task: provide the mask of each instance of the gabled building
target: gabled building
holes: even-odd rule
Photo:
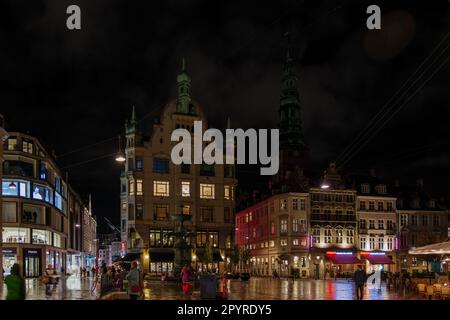
[[[379,265],[383,266],[383,271],[396,271],[395,265],[397,248],[397,229],[398,231],[396,208],[396,197],[392,187],[373,175],[365,175],[351,176],[352,186],[357,192],[356,205],[356,210],[358,222],[358,233],[357,247],[359,251],[359,256],[364,262],[366,266],[366,270],[372,270],[374,266]]]
[[[177,97],[169,101],[161,110],[160,118],[155,122],[139,123],[134,108],[131,121],[126,123],[126,166],[121,178],[121,228],[122,240],[127,242],[127,251],[140,260],[143,271],[151,274],[172,273],[174,266],[174,239],[170,235],[180,224],[172,219],[172,214],[184,214],[191,219],[185,223],[185,228],[194,235],[190,240],[192,251],[191,256],[195,270],[206,268],[202,256],[208,243],[212,245],[214,253],[212,267],[222,270],[226,268],[233,239],[234,196],[236,183],[234,165],[181,164],[176,166],[171,160],[171,150],[178,143],[170,141],[173,130],[181,128],[194,133],[194,121],[202,121],[204,131],[209,126],[202,106],[191,97],[191,79],[185,69],[183,60],[183,67],[177,78]],[[146,136],[143,131],[151,131]]]

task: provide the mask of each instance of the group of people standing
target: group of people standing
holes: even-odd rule
[[[132,261],[130,269],[128,272],[123,268],[119,266],[114,267],[114,266],[107,267],[105,262],[103,263],[100,269],[101,274],[100,281],[100,286],[101,296],[103,296],[109,292],[115,290],[122,290],[124,280],[127,280],[128,284],[127,289],[127,294],[131,300],[137,300],[143,296],[143,278],[142,273],[138,267],[137,261]]]

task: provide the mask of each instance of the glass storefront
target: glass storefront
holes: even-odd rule
[[[41,249],[23,249],[24,261],[24,276],[28,278],[33,278],[38,277],[42,275],[41,266],[41,260],[42,262],[41,256],[42,252]]]
[[[12,267],[14,263],[17,263],[17,250],[14,248],[3,248],[2,251],[3,257],[2,255],[3,262],[2,266],[4,271],[4,276],[6,276],[10,274],[11,267]]]

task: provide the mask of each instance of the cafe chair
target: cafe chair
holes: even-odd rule
[[[435,295],[435,287],[433,285],[429,285],[430,286],[427,286],[426,296],[429,300],[433,300],[432,299]]]
[[[424,295],[426,298],[426,285],[422,283],[418,283],[417,286],[417,290],[419,294],[420,295]]]
[[[441,292],[441,299],[446,300],[446,299],[450,299],[450,287],[448,286],[443,286]]]

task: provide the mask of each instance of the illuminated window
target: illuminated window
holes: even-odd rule
[[[288,244],[286,239],[281,239],[280,242],[280,246],[282,247],[286,247]]]
[[[321,230],[317,228],[314,228],[312,231],[312,242],[316,244],[320,243],[321,239]]]
[[[35,244],[42,244],[51,245],[51,233],[50,231],[35,229],[33,229],[32,232],[32,243]]]
[[[205,184],[201,183],[200,186],[200,198],[203,199],[215,199],[215,188],[214,184]]]
[[[154,205],[154,219],[159,221],[168,220],[169,218],[169,206],[167,205]]]
[[[191,215],[191,209],[190,205],[183,205],[182,209],[182,213],[185,215]]]
[[[270,247],[274,247],[275,246],[275,242],[273,240],[269,241],[269,243]]]
[[[23,140],[22,145],[22,151],[26,153],[33,154],[33,144],[30,142]]]
[[[292,224],[292,231],[294,232],[298,232],[299,230],[299,226],[298,219],[293,219]]]
[[[14,223],[17,222],[17,204],[14,202],[3,202],[2,205],[2,212],[3,222],[10,222]]]
[[[188,181],[182,181],[181,183],[181,187],[182,197],[190,197],[190,182]]]
[[[60,235],[56,233],[53,233],[53,246],[55,247],[62,248],[62,240]]]
[[[362,183],[361,188],[362,193],[370,193],[370,185],[368,184],[363,184]]]
[[[10,151],[17,151],[17,143],[18,143],[16,138],[9,138],[8,141],[7,149]]]
[[[280,221],[280,232],[282,233],[286,233],[288,230],[288,221],[285,219],[284,219]]]
[[[293,246],[299,246],[299,239],[293,239]]]
[[[138,196],[142,196],[143,194],[143,181],[141,180],[137,180],[136,183],[136,193]]]
[[[224,199],[229,200],[231,199],[231,193],[230,186],[228,185],[224,185]]]
[[[286,199],[282,199],[284,200],[280,200],[280,210],[287,210],[288,208],[288,200]]]
[[[328,244],[332,242],[332,237],[331,233],[332,233],[330,228],[326,228],[325,231],[325,243],[327,243]]]
[[[341,244],[343,243],[343,231],[342,229],[338,229],[334,232],[336,232],[336,243]]]
[[[129,183],[129,194],[130,196],[134,195],[135,191],[135,189],[134,191],[135,187],[134,180],[130,180]]]
[[[271,222],[271,234],[274,235],[275,233],[275,223],[273,222]]]
[[[28,228],[22,228],[4,227],[2,233],[2,242],[7,243],[30,243],[30,229]]]
[[[154,196],[167,197],[169,196],[169,182],[167,181],[154,181],[153,184],[153,194]]]

